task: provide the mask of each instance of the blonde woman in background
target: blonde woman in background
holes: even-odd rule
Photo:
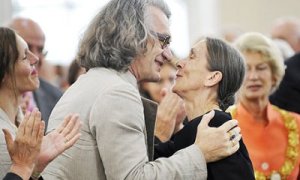
[[[270,179],[279,179],[296,180],[299,173],[299,141],[300,115],[283,110],[269,103],[269,95],[279,84],[284,74],[284,68],[282,56],[277,48],[270,39],[259,33],[246,33],[237,39],[235,43],[237,47],[244,55],[247,67],[246,78],[239,93],[238,104],[230,108],[233,117],[239,121],[243,138],[249,152],[255,171],[255,175],[257,180]]]

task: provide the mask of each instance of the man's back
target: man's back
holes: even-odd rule
[[[143,111],[140,99],[137,91],[134,86],[127,82],[120,77],[128,74],[116,73],[116,71],[100,68],[96,68],[90,70],[87,74],[80,77],[76,83],[67,90],[51,114],[48,127],[48,131],[56,127],[66,114],[73,112],[79,113],[82,124],[81,136],[76,144],[62,155],[56,159],[47,167],[45,177],[47,179],[94,179],[106,179],[102,162],[99,151],[107,145],[113,146],[114,141],[123,141],[121,134],[123,132],[104,132],[109,131],[110,127],[104,127],[107,125],[106,121],[113,121],[109,118],[112,112],[114,118],[119,111],[116,109],[106,109],[109,108],[113,108],[115,103],[123,103],[117,101],[107,102],[106,107],[103,103],[108,98],[104,97],[116,90],[128,93],[136,100],[137,106],[140,106],[139,110],[135,109],[129,113],[142,115]],[[100,116],[94,117],[97,112],[102,112]],[[119,137],[113,137],[115,134],[119,134]],[[118,99],[118,95],[113,98]],[[102,143],[97,145],[97,141]],[[143,126],[144,122],[139,123]],[[127,145],[131,145],[129,141]],[[116,116],[123,116],[120,114]],[[105,136],[106,139],[101,138]]]
[[[141,98],[138,92],[137,83],[135,78],[130,72],[124,73],[117,72],[113,70],[102,68],[93,68],[86,74],[82,76],[67,90],[54,109],[51,115],[48,127],[48,131],[56,127],[64,116],[69,113],[74,112],[79,113],[82,121],[81,137],[74,146],[53,161],[47,168],[43,176],[46,179],[62,179],[66,180],[81,179],[145,179],[184,179],[188,178],[197,179],[206,177],[206,170],[205,161],[197,146],[193,145],[177,153],[169,159],[159,159],[154,162],[150,162],[148,157],[147,140],[153,138],[153,134],[147,136]]]

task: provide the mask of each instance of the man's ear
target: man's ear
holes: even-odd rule
[[[205,86],[210,87],[215,85],[219,83],[222,79],[222,73],[219,71],[212,71],[214,72],[210,72],[206,79],[204,83]]]

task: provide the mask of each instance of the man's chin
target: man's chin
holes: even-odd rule
[[[143,80],[145,82],[159,82],[160,78],[160,76],[152,76]]]
[[[152,82],[159,82],[161,78],[159,72],[156,74],[155,73],[155,77],[154,75],[151,81]]]

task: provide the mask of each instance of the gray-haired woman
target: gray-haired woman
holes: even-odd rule
[[[197,128],[202,119],[203,115],[210,111],[215,113],[214,118],[210,121],[209,126],[218,127],[227,121],[232,119],[229,113],[224,112],[228,107],[234,103],[234,98],[235,94],[242,84],[245,72],[245,67],[243,59],[239,52],[224,42],[218,39],[208,37],[197,42],[191,50],[188,58],[178,63],[178,69],[176,81],[173,91],[179,95],[184,101],[187,115],[189,122],[166,143],[156,146],[156,152],[159,152],[161,156],[169,156],[177,151],[193,144],[196,139]],[[245,145],[241,139],[239,151],[226,158],[212,163],[207,163],[208,175],[208,179],[228,179],[232,180],[249,179],[254,180],[254,175],[252,165]],[[228,138],[232,138],[232,136],[242,136],[238,133],[233,135],[229,133]],[[238,142],[231,140],[232,146],[235,146]]]

